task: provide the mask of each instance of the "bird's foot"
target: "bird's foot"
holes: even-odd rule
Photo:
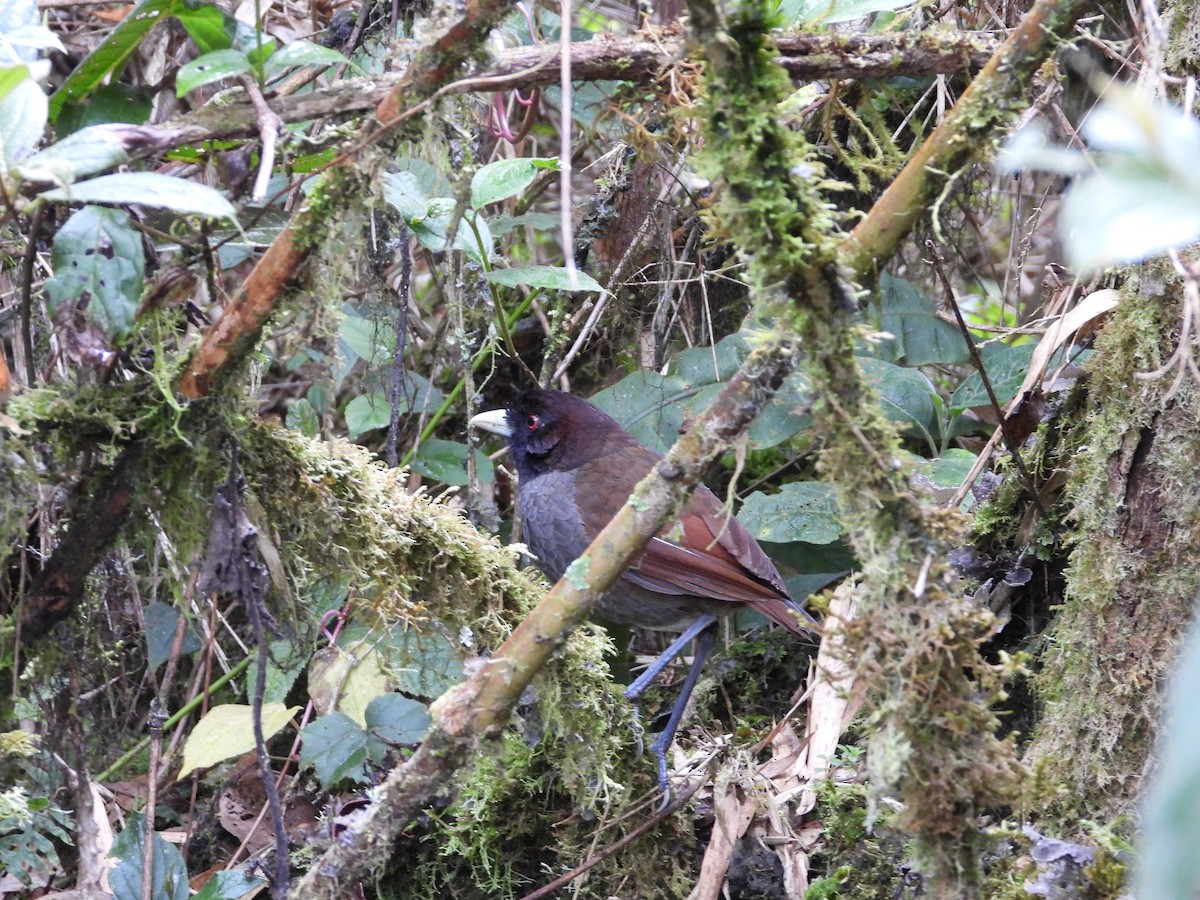
[[[663,798],[657,812],[661,813],[669,806],[671,799],[671,787],[668,775],[667,755],[670,745],[670,741],[664,741],[663,737],[667,736],[665,732],[651,745],[651,751],[657,759],[657,770],[658,784],[662,792]]]

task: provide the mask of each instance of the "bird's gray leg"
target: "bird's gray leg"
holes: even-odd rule
[[[624,690],[624,696],[633,706],[635,736],[637,743],[637,757],[640,758],[643,748],[639,700],[648,687],[668,664],[698,635],[718,620],[712,614],[705,614],[697,618],[668,648],[655,658],[646,670]]]
[[[693,661],[666,726],[651,746],[651,750],[657,759],[659,785],[663,792],[663,801],[659,808],[660,813],[670,803],[670,789],[667,773],[667,754],[691,695],[698,680],[701,671],[715,643],[716,633],[715,629],[707,628],[700,633],[697,640]]]
[[[637,679],[626,688],[624,695],[629,702],[636,703],[648,687],[668,664],[698,635],[717,621],[716,615],[706,614],[699,617],[665,650],[659,655]]]

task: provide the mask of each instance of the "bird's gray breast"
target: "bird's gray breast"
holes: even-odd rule
[[[557,581],[569,566],[587,547],[590,542],[584,529],[578,510],[575,493],[576,472],[572,471],[555,471],[551,470],[537,475],[522,482],[519,492],[519,504],[524,542],[538,561],[539,566],[551,581]]]

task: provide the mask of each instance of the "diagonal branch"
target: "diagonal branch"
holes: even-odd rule
[[[1015,118],[1018,104],[1026,92],[1028,80],[1063,41],[1073,32],[1077,19],[1093,6],[1093,0],[1037,0],[926,141],[922,144],[841,247],[844,263],[861,277],[869,277],[893,255],[903,239],[939,196],[949,174],[958,171],[994,141],[1001,129]]]
[[[750,355],[714,402],[647,477],[583,555],[523,621],[492,658],[468,680],[446,692],[431,708],[433,723],[420,748],[376,790],[376,800],[348,832],[342,834],[294,888],[292,897],[319,900],[347,896],[358,880],[381,868],[394,851],[394,839],[418,814],[453,791],[454,777],[469,761],[480,739],[494,736],[503,728],[523,691],[571,633],[587,617],[596,599],[608,589],[665,523],[678,514],[695,484],[769,401],[794,365],[791,341],[775,333]]]

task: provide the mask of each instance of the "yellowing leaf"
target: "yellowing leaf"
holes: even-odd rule
[[[343,648],[328,648],[317,653],[310,664],[308,680],[309,694],[319,714],[324,715],[336,711],[344,713],[362,728],[366,726],[366,709],[371,700],[392,690],[391,680],[383,670],[378,652],[369,641],[356,641]]]
[[[196,769],[206,768],[254,749],[253,706],[240,704],[228,704],[214,707],[198,722],[185,742],[182,767],[178,777],[181,779]],[[262,706],[262,728],[265,741],[282,729],[302,707],[296,706],[288,707],[281,703],[267,703]]]

